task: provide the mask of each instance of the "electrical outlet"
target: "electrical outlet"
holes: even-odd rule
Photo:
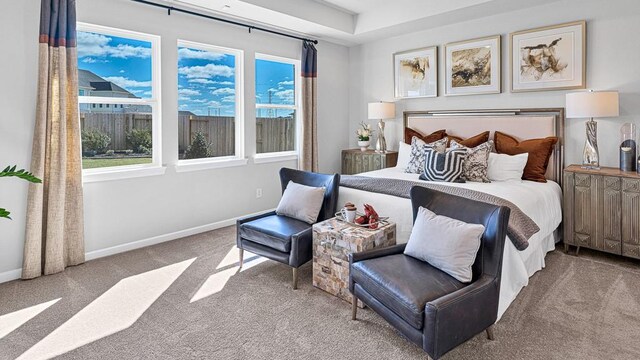
[[[257,188],[256,191],[256,198],[261,198],[263,194],[262,189],[263,188]]]

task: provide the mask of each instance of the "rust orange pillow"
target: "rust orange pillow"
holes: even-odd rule
[[[409,128],[405,128],[404,135],[404,142],[407,144],[411,144],[412,139],[414,136],[422,140],[427,144],[443,139],[446,135],[446,130],[439,130],[432,133],[428,135],[423,135],[419,132]]]
[[[558,140],[557,136],[538,139],[531,139],[523,141],[519,141],[515,138],[509,135],[496,131],[494,137],[495,148],[497,153],[513,155],[528,153],[528,159],[521,179],[539,182],[547,182],[545,175],[546,173],[550,157],[553,151],[554,147]]]
[[[455,136],[447,134],[448,140],[447,148],[449,147],[451,140],[455,140],[459,144],[470,148],[474,148],[488,141],[489,140],[490,132],[486,131],[472,137],[465,139]]]

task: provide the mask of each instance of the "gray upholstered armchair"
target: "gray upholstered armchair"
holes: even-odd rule
[[[312,225],[302,221],[288,217],[278,215],[274,211],[263,214],[237,220],[237,246],[240,250],[240,264],[242,268],[244,250],[293,267],[293,288],[297,290],[298,273],[296,269],[312,259]],[[283,193],[290,180],[299,184],[317,187],[325,187],[324,200],[317,221],[319,222],[334,216],[336,209],[340,176],[337,174],[329,175],[283,168],[280,171],[280,179]]]
[[[463,283],[423,261],[404,255],[405,244],[350,255],[350,290],[355,297],[361,300],[390,323],[411,341],[422,347],[432,359],[436,359],[486,329],[489,338],[493,339],[492,326],[497,319],[503,251],[510,212],[509,208],[491,205],[417,186],[411,189],[411,195],[414,223],[419,207],[424,207],[438,214],[466,222],[485,225],[485,230],[481,239],[481,245],[472,268],[473,276],[471,283]],[[356,319],[357,306],[353,306],[352,319]]]

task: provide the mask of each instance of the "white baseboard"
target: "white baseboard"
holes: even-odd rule
[[[0,273],[0,283],[2,283],[10,281],[17,279],[19,279],[21,276],[22,269],[14,269],[16,270],[5,271],[7,272]]]
[[[233,225],[235,224],[237,219],[261,214],[275,209],[269,209],[252,214],[245,215],[217,222],[178,231],[153,237],[132,242],[89,252],[85,254],[85,260],[88,261],[116,254],[170,241],[189,236]],[[3,283],[21,278],[21,268],[0,273],[0,283]]]

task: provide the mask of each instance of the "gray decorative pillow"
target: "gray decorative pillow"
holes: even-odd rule
[[[484,225],[466,223],[459,220],[439,215],[423,207],[420,207],[409,239],[405,248],[404,254],[426,262],[438,269],[450,275],[459,281],[465,283],[471,282],[473,275],[472,267],[481,244],[481,238],[485,229]]]
[[[321,210],[324,199],[325,187],[313,187],[304,185],[289,181],[276,210],[277,215],[285,216],[297,219],[311,224],[315,223]]]
[[[425,148],[425,161],[424,170],[420,177],[421,180],[445,182],[465,182],[461,177],[463,170],[463,163],[467,155],[466,149],[448,149],[443,153],[436,152],[433,148]]]
[[[467,151],[467,156],[463,163],[462,179],[472,182],[478,182],[489,183],[491,182],[487,176],[489,155],[493,148],[493,141],[486,142],[476,147],[472,148],[467,147],[460,144],[454,140],[451,140],[451,149],[463,149]]]
[[[448,139],[446,137],[440,140],[427,144],[422,140],[414,136],[411,142],[411,149],[409,161],[407,166],[405,170],[406,173],[412,173],[419,174],[423,173],[424,169],[425,157],[425,149],[430,148],[434,149],[437,152],[445,152]]]

